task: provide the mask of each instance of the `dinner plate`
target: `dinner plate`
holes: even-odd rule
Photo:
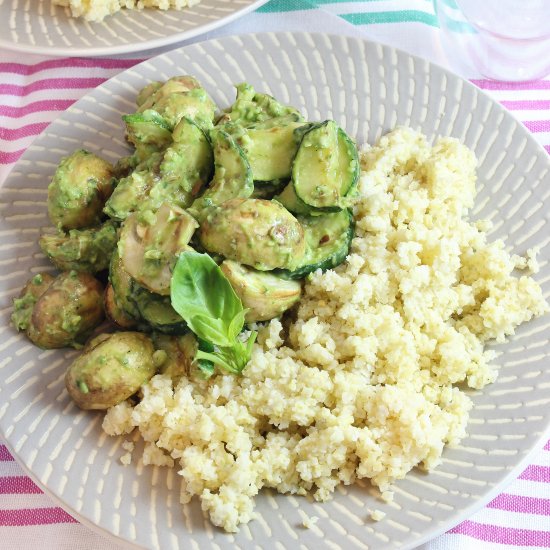
[[[95,56],[137,52],[169,45],[211,31],[240,17],[264,4],[268,0],[201,0],[198,4],[180,11],[155,9],[133,10],[124,9],[98,23],[90,23],[81,18],[69,17],[69,9],[52,4],[51,0],[0,0],[0,46],[7,49],[46,55],[73,56]]]
[[[101,432],[102,413],[80,411],[64,390],[63,374],[75,351],[40,351],[9,326],[10,305],[27,276],[48,266],[36,243],[42,227],[49,225],[45,204],[47,183],[60,159],[81,146],[114,161],[127,151],[120,114],[133,111],[137,91],[151,81],[185,73],[196,75],[220,107],[234,101],[234,83],[245,81],[291,105],[297,106],[309,120],[336,119],[359,143],[372,142],[398,124],[420,129],[431,138],[441,135],[455,136],[474,150],[479,158],[479,192],[472,216],[493,220],[492,239],[501,238],[517,254],[539,245],[541,269],[536,276],[548,297],[550,289],[550,184],[548,156],[521,125],[501,107],[469,83],[430,63],[378,44],[353,38],[303,33],[270,33],[222,38],[195,44],[160,56],[127,70],[88,94],[52,123],[25,153],[1,190],[1,294],[2,342],[0,346],[0,429],[20,462],[71,513],[102,530],[141,547],[168,550],[195,548],[410,548],[453,526],[495,495],[507,478],[519,473],[532,451],[540,445],[550,421],[549,315],[523,325],[507,343],[496,346],[502,366],[498,380],[481,392],[471,392],[474,403],[466,437],[458,447],[445,449],[441,466],[428,474],[415,470],[396,484],[394,503],[383,504],[367,482],[337,488],[333,500],[325,503],[263,490],[257,501],[257,517],[232,536],[212,527],[196,501],[181,507],[177,471],[137,464],[125,467],[120,462],[123,438],[110,438]],[[387,513],[379,523],[369,519],[369,510],[377,508]],[[303,528],[304,519],[314,516],[321,518],[311,529]]]

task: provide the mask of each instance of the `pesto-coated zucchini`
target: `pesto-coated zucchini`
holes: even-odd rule
[[[313,209],[320,211],[337,211],[347,206],[345,198],[355,188],[359,174],[359,163],[357,149],[354,143],[347,135],[334,121],[329,120],[314,126],[308,131],[304,135],[293,163],[292,172],[292,180],[297,197]]]
[[[159,168],[159,179],[150,191],[149,199],[157,208],[163,200],[183,208],[188,207],[210,179],[212,175],[214,165],[212,147],[207,136],[201,128],[191,120],[185,117],[176,126],[172,135],[174,141],[166,150]]]
[[[348,254],[354,234],[354,220],[351,211],[347,209],[339,212],[315,216],[299,216],[298,219],[304,229],[306,244],[306,251],[302,261],[295,269],[280,271],[281,275],[294,279],[299,279],[318,269],[324,270],[331,269],[342,263]]]
[[[203,210],[209,207],[219,205],[231,199],[250,197],[254,189],[252,174],[249,163],[242,149],[227,132],[219,128],[214,128],[209,134],[213,146],[215,170],[213,178],[203,195],[194,201],[189,210],[195,217],[200,217]]]
[[[237,139],[237,143],[242,147],[251,167],[253,179],[257,181],[268,181],[284,179],[289,179],[291,175],[292,162],[296,154],[300,140],[296,135],[295,131],[306,123],[300,122],[288,122],[266,128],[249,128],[243,137]]]
[[[143,146],[147,146],[147,150],[150,154],[155,151],[160,151],[167,147],[172,141],[172,129],[166,120],[153,110],[147,110],[143,112],[127,115],[123,115],[122,118],[126,125],[126,136],[128,141],[134,145],[138,149]]]
[[[177,335],[186,333],[188,328],[185,322],[173,308],[169,296],[163,296],[153,293],[142,287],[134,281],[132,285],[132,290],[130,298],[139,312],[140,316],[152,329],[166,334]]]

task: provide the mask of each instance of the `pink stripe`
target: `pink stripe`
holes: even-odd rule
[[[545,90],[550,89],[550,80],[540,80],[525,82],[502,82],[496,81],[479,79],[470,81],[480,88],[488,90]]]
[[[11,129],[0,127],[0,139],[8,141],[14,141],[18,139],[25,138],[30,136],[34,136],[39,134],[51,123],[47,122],[41,123],[35,123],[23,126],[15,129]]]
[[[517,100],[511,101],[505,100],[500,103],[507,108],[513,110],[545,110],[550,109],[550,100]]]
[[[131,67],[144,60],[138,59],[93,59],[71,58],[58,59],[45,61],[32,65],[27,65],[16,63],[0,63],[0,72],[24,75],[31,75],[44,70],[59,68],[75,68],[73,67],[86,68],[117,69],[123,69]]]
[[[550,467],[545,466],[533,465],[529,465],[526,469],[519,477],[519,479],[529,480],[533,481],[540,482],[550,483]]]
[[[4,152],[0,150],[0,164],[12,164],[16,162],[24,152],[25,148],[20,150],[8,153]]]
[[[0,461],[14,461],[14,459],[9,452],[6,446],[4,445],[0,445]]]
[[[520,513],[536,514],[550,516],[550,500],[542,498],[513,495],[505,493],[501,494],[488,504],[486,507]]]
[[[49,111],[63,111],[72,105],[75,100],[57,100],[45,100],[33,102],[20,107],[12,106],[0,105],[0,116],[3,116],[11,118],[19,118],[33,113]]]
[[[524,125],[532,132],[546,132],[550,131],[550,120],[541,120],[539,121],[523,121]]]
[[[42,525],[60,523],[77,523],[77,521],[59,507],[51,508],[39,508],[29,509],[7,510],[0,510],[0,525],[7,526],[19,526]]]
[[[550,145],[545,145],[544,148],[550,155]],[[550,442],[543,448],[546,450],[550,450]]]
[[[537,546],[546,548],[550,548],[550,532],[503,527],[487,524],[483,524],[467,520],[449,531],[449,533],[454,533],[466,535],[479,540],[496,543],[520,546]]]
[[[0,94],[19,96],[25,96],[36,91],[52,89],[75,89],[92,88],[96,87],[105,81],[105,78],[58,78],[54,79],[45,79],[34,82],[24,86],[9,84],[0,85]]]
[[[0,494],[41,494],[42,492],[40,488],[29,478],[25,476],[10,476],[0,478]]]
[[[546,450],[550,451],[550,439],[546,444],[543,449]],[[550,146],[545,146],[546,150],[550,153]]]

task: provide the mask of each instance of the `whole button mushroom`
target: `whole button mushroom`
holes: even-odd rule
[[[60,348],[69,346],[80,347],[94,329],[100,324],[104,317],[103,302],[103,288],[99,281],[89,274],[72,271],[60,274],[37,300],[32,310],[27,330],[27,335],[32,342],[41,347],[47,349]]]
[[[79,407],[83,409],[103,410],[122,402],[138,391],[142,384],[146,383],[155,373],[159,357],[161,353],[165,356],[164,352],[155,352],[152,341],[147,335],[136,332],[120,332],[107,335],[101,335],[90,342],[79,356],[68,369],[65,378],[65,383],[69,394]]]

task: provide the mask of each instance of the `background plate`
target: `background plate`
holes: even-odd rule
[[[211,31],[240,17],[264,4],[268,0],[202,0],[199,4],[181,11],[152,9],[136,10],[123,10],[107,18],[101,23],[90,23],[81,18],[76,19],[69,16],[69,9],[53,5],[51,0],[0,0],[0,46],[7,49],[47,55],[72,56],[89,56],[110,55],[142,51],[172,44]]]
[[[372,141],[399,124],[423,130],[428,136],[453,135],[475,150],[479,159],[479,193],[473,215],[494,220],[493,238],[502,237],[513,251],[521,253],[538,244],[542,269],[537,276],[547,297],[550,290],[550,185],[548,156],[517,121],[472,85],[429,63],[383,46],[351,38],[320,35],[282,33],[231,37],[192,45],[155,58],[118,75],[75,104],[42,134],[23,156],[1,190],[0,305],[2,340],[0,347],[0,429],[24,466],[72,512],[117,536],[148,548],[167,550],[195,548],[274,548],[277,541],[286,548],[377,548],[412,547],[456,523],[494,495],[497,486],[520,467],[543,436],[550,419],[550,370],[549,315],[523,326],[509,343],[500,346],[502,367],[498,381],[475,395],[468,436],[459,447],[445,450],[443,464],[429,475],[414,471],[397,485],[395,503],[382,505],[367,482],[338,489],[332,502],[321,504],[264,491],[257,501],[258,519],[242,527],[238,535],[227,535],[209,525],[196,501],[182,508],[178,502],[178,478],[174,470],[145,467],[123,467],[119,462],[122,439],[106,437],[100,429],[103,414],[79,411],[69,398],[62,383],[65,369],[74,352],[39,350],[8,326],[12,299],[18,293],[24,279],[49,265],[36,244],[42,227],[48,225],[45,200],[48,181],[61,157],[82,146],[113,161],[126,152],[120,115],[134,110],[136,92],[149,82],[188,72],[198,77],[219,106],[228,106],[234,99],[233,83],[245,81],[298,108],[311,120],[334,118],[359,142]],[[378,507],[387,512],[385,520],[375,523],[368,519],[368,509]],[[304,515],[321,517],[313,530],[301,527]]]

